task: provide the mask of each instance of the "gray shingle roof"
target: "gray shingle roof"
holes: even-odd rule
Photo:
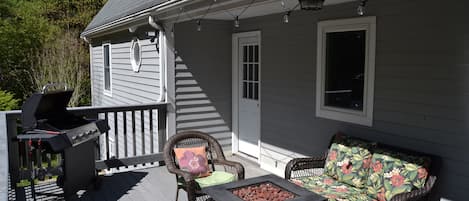
[[[124,17],[143,10],[157,5],[168,0],[108,0],[106,4],[103,7],[88,25],[83,32],[85,32],[92,29],[113,21]]]

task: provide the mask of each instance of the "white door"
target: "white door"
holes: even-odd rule
[[[237,60],[238,74],[237,86],[238,92],[238,151],[256,158],[259,158],[260,130],[260,52],[260,36],[259,32],[251,32],[236,38],[238,42],[237,43],[238,56]]]

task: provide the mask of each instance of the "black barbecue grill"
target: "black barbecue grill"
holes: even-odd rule
[[[26,142],[31,146],[37,149],[42,149],[48,153],[60,153],[62,158],[59,176],[56,183],[63,188],[65,197],[74,196],[76,192],[87,188],[96,181],[97,175],[95,167],[95,158],[96,140],[98,136],[109,130],[109,126],[105,120],[89,120],[82,117],[71,114],[66,108],[74,90],[61,90],[49,92],[45,86],[42,93],[36,93],[26,100],[22,107],[22,120],[23,134],[16,136],[19,141]]]

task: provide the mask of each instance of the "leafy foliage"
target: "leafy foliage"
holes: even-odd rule
[[[4,111],[18,109],[18,106],[19,100],[14,98],[12,94],[8,92],[0,90],[0,111]]]
[[[90,93],[88,84],[89,80],[89,71],[87,68],[89,60],[88,59],[88,51],[82,47],[84,42],[78,38],[79,33],[70,31],[62,34],[54,41],[49,44],[47,44],[36,58],[38,62],[36,66],[32,68],[32,76],[33,74],[35,88],[39,90],[45,85],[49,83],[65,83],[69,88],[73,88],[75,91],[70,101],[70,106],[76,106],[84,104],[89,104],[89,102],[79,102],[82,101],[87,101],[82,97],[86,97]]]
[[[37,85],[49,82],[64,81],[63,74],[52,73],[59,69],[67,69],[66,73],[72,76],[71,80],[67,80],[67,84],[79,92],[73,96],[79,99],[70,104],[73,106],[89,104],[90,95],[89,90],[85,88],[90,86],[88,73],[89,65],[88,45],[81,41],[78,33],[83,30],[97,12],[104,4],[106,0],[0,0],[0,89],[7,90],[13,93],[16,98],[23,100],[40,87]]]

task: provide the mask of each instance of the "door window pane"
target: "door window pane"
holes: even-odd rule
[[[248,50],[247,46],[243,46],[243,62],[247,62],[248,60],[247,61]]]
[[[255,45],[254,48],[253,52],[254,50],[254,62],[258,62],[259,60],[259,49],[258,45]]]
[[[247,69],[248,64],[243,64],[243,80],[247,80],[248,75],[247,77],[248,72]]]
[[[253,62],[254,49],[252,45],[250,45],[249,48],[249,57],[248,62]]]
[[[324,104],[330,106],[361,111],[363,110],[364,94],[364,81],[365,65],[366,43],[366,31],[363,30],[359,31],[352,31],[327,33],[326,38],[326,64]]]
[[[258,64],[254,64],[254,81],[259,81],[259,65]]]
[[[252,81],[253,79],[253,64],[249,64],[249,76],[248,77],[249,81]]]
[[[248,98],[247,95],[247,82],[243,82],[243,98]]]
[[[251,83],[248,83],[248,98],[251,99],[253,98],[253,83],[249,82]]]
[[[257,100],[259,99],[259,85],[260,84],[256,83],[254,85],[254,99]]]

